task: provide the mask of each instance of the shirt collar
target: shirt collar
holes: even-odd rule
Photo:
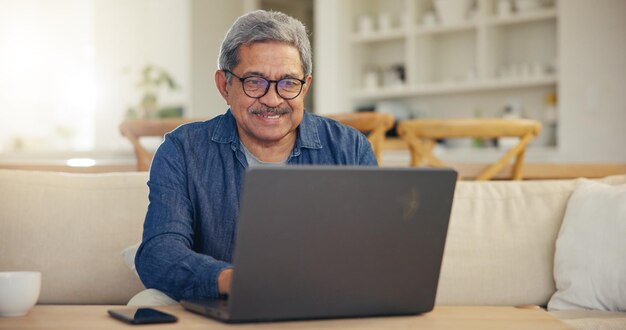
[[[300,148],[321,149],[322,147],[316,122],[316,117],[305,110],[304,113],[303,118],[298,128],[296,144],[294,150],[294,155],[299,154]],[[219,119],[217,127],[213,134],[212,139],[214,142],[221,143],[236,143],[238,148],[239,142],[239,138],[237,132],[237,128],[235,119],[230,109]]]
[[[296,148],[322,149],[322,145],[319,136],[317,118],[309,113],[308,111],[304,110],[303,118],[299,126],[298,131],[298,137],[296,143]]]
[[[221,116],[212,137],[212,141],[219,143],[228,143],[239,142],[237,131],[236,122],[234,117],[230,109],[222,116]]]

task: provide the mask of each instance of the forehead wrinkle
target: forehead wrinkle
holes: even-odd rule
[[[250,71],[245,71],[242,75],[245,79],[245,77],[256,76],[264,78],[270,80],[264,73],[258,71],[252,70]],[[300,74],[286,73],[284,74],[278,78],[277,77],[278,80],[288,78],[297,78]]]
[[[301,79],[304,74],[298,49],[291,45],[278,42],[259,42],[240,46],[240,61],[236,67],[242,71],[241,77],[245,78],[255,76],[274,81],[289,78]]]

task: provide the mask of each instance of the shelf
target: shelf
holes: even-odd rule
[[[555,19],[557,18],[557,12],[555,8],[551,8],[547,9],[538,10],[533,12],[520,14],[511,15],[510,17],[492,17],[487,20],[487,26],[498,26],[515,24],[526,23],[544,20]]]
[[[495,17],[487,18],[486,24],[490,27],[517,24],[526,23],[544,20],[556,19],[557,13],[556,8],[540,9],[533,12],[518,14],[513,14],[508,17]],[[426,27],[424,26],[416,26],[410,29],[412,35],[429,35],[447,33],[461,32],[475,30],[479,28],[479,23],[470,21],[452,25],[438,25]],[[388,31],[376,31],[367,35],[356,33],[351,35],[351,41],[354,43],[362,43],[383,41],[399,39],[406,37],[406,30],[400,28],[396,28]]]
[[[452,25],[440,25],[429,27],[423,27],[419,26],[411,29],[410,34],[422,36],[427,35],[470,31],[478,29],[477,23],[473,22],[469,22],[465,23]],[[367,35],[356,33],[351,35],[350,39],[352,43],[358,44],[359,43],[365,43],[387,41],[401,39],[407,37],[406,29],[395,29],[388,31],[378,31]]]
[[[373,42],[390,41],[405,38],[406,34],[405,30],[401,29],[393,29],[395,30],[383,31],[379,31],[371,33],[366,35],[362,34],[355,34],[351,35],[350,39],[354,44],[363,43]]]
[[[464,23],[451,25],[440,25],[429,27],[424,27],[422,26],[414,28],[412,31],[415,35],[428,35],[444,33],[459,32],[469,31],[473,30],[478,29],[478,24],[474,22],[468,22],[470,21]]]
[[[341,96],[346,105],[354,110],[384,101],[393,101],[413,115],[421,116],[440,111],[443,117],[472,116],[476,108],[487,114],[501,113],[504,107],[513,103],[523,109],[530,118],[542,119],[542,111],[546,94],[556,92],[560,83],[558,75],[558,27],[559,19],[558,0],[550,1],[555,5],[516,12],[503,16],[496,15],[499,0],[472,0],[475,9],[471,19],[451,20],[453,24],[444,24],[425,18],[434,11],[433,0],[350,0],[347,15],[352,21],[345,25],[344,33],[349,42],[343,44],[348,51],[349,56],[341,60],[349,90]],[[354,30],[362,16],[375,17],[381,13],[388,13],[396,18],[391,29],[377,29],[367,34]],[[398,81],[390,78],[393,66],[402,65],[404,69],[401,86],[385,81]],[[546,155],[555,154],[549,148]],[[460,153],[449,151],[450,156]],[[494,152],[484,151],[488,155]]]
[[[360,89],[353,92],[352,96],[354,101],[364,101],[380,99],[403,98],[419,96],[441,95],[442,94],[463,93],[487,91],[518,88],[539,87],[553,85],[557,83],[558,79],[556,76],[545,76],[545,77],[525,79],[526,80],[515,80],[493,79],[475,82],[438,83],[434,84],[424,84],[416,86],[404,86],[384,88],[373,90]]]

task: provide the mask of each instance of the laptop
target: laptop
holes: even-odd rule
[[[228,299],[192,299],[180,301],[185,309],[226,322],[247,322],[417,314],[431,311],[434,305],[457,174],[452,169],[436,169],[317,166],[252,167],[245,175],[233,261],[234,272]]]

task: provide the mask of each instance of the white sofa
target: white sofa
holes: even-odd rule
[[[36,270],[44,273],[39,304],[124,304],[143,287],[134,272],[124,264],[121,251],[140,240],[143,221],[147,205],[147,172],[92,174],[75,174],[10,170],[0,170],[0,271],[17,270]],[[569,198],[576,186],[576,180],[533,181],[459,182],[457,186],[438,291],[437,304],[450,305],[546,305],[556,290],[553,270],[556,241]],[[552,313],[577,328],[607,327],[626,328],[626,313],[607,312],[596,310],[559,311]],[[602,179],[612,184],[626,184],[626,174]]]

